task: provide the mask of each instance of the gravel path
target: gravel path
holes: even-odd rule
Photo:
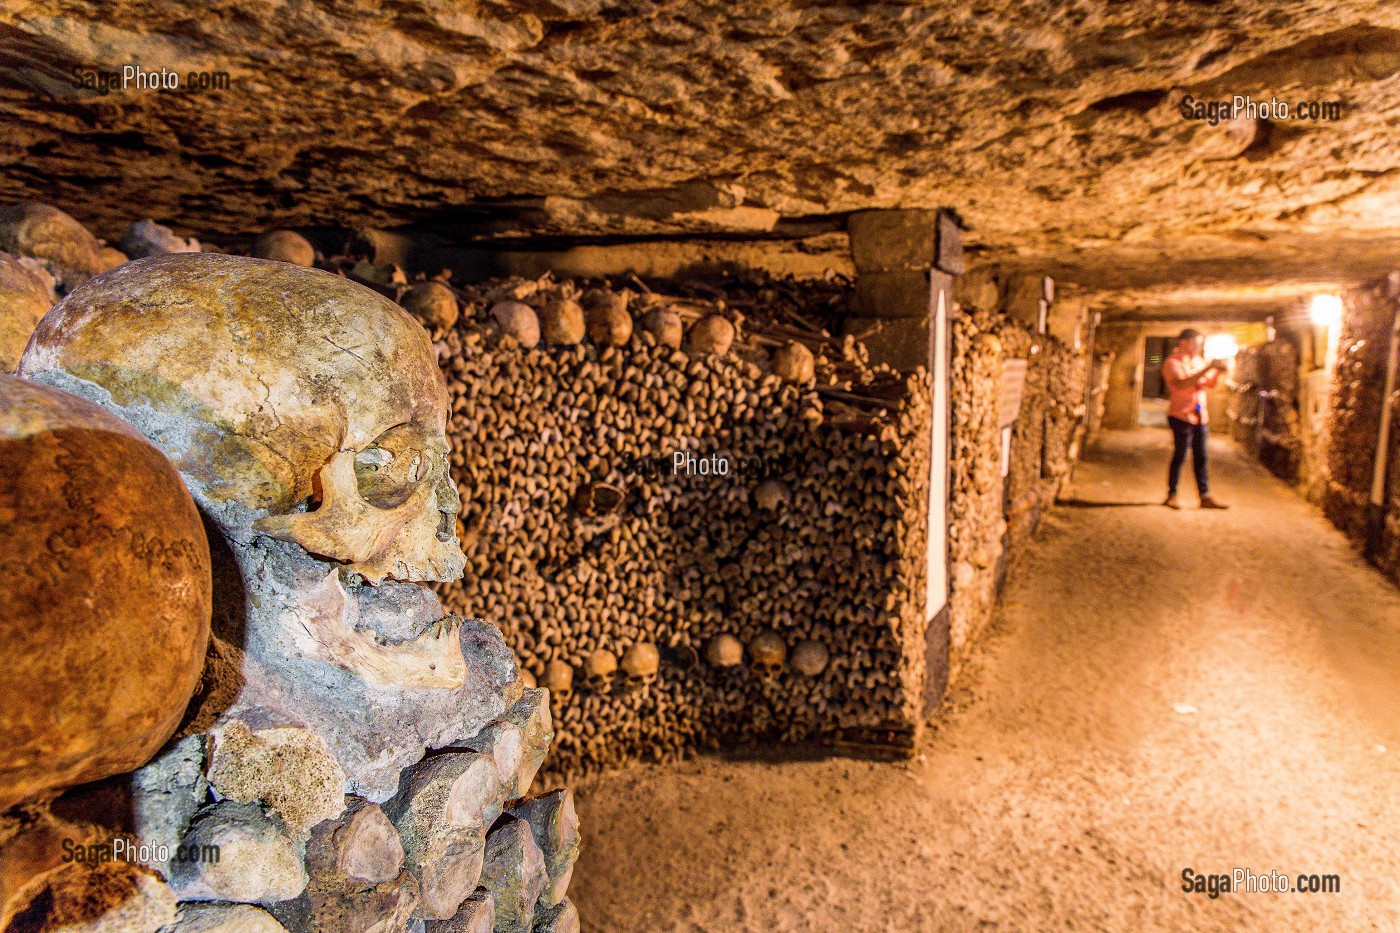
[[[588,930],[600,933],[983,930],[1400,930],[1400,597],[1313,508],[1219,440],[1213,448],[1216,494],[1235,507],[1224,513],[1160,508],[1168,437],[1161,430],[1108,436],[1077,469],[1075,499],[1047,519],[1034,550],[1007,591],[998,621],[914,762],[894,764],[838,758],[698,759],[679,766],[645,768],[584,785],[578,794],[586,844],[571,889]],[[1340,894],[1228,893],[1214,899],[1181,891],[1185,867],[1209,873],[1239,869],[1340,875]]]

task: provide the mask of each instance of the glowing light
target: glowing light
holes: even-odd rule
[[[1342,317],[1343,305],[1340,297],[1332,294],[1319,294],[1312,297],[1309,310],[1311,319],[1315,325],[1331,329],[1339,325]]]
[[[1204,355],[1208,360],[1225,359],[1233,359],[1238,353],[1238,344],[1235,337],[1230,334],[1214,334],[1206,337],[1204,349]]]

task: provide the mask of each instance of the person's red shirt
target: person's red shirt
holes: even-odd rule
[[[1220,372],[1215,369],[1206,370],[1206,360],[1202,357],[1189,355],[1179,349],[1163,362],[1163,376],[1169,392],[1168,416],[1192,423],[1207,424],[1209,418],[1206,392],[1217,384]]]

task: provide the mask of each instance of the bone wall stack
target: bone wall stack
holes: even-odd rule
[[[766,740],[855,742],[905,751],[912,747],[922,690],[929,386],[923,372],[906,377],[864,366],[861,346],[783,322],[748,320],[721,299],[672,298],[544,281],[511,280],[461,291],[465,306],[457,326],[436,332],[452,398],[453,467],[465,503],[461,525],[469,561],[463,583],[442,588],[445,601],[455,612],[498,619],[522,666],[553,694],[556,747],[548,766],[573,775],[635,760],[670,760],[696,750]],[[501,333],[518,325],[523,306],[545,331],[537,346]],[[599,330],[606,308],[635,322],[636,333],[625,338]],[[586,310],[590,334],[563,326],[576,312]],[[718,349],[708,335],[735,330],[738,336]]]
[[[1005,310],[1006,287],[982,281],[962,290],[960,314],[954,319],[951,378],[952,482],[950,488],[950,681],[956,682],[970,651],[991,620],[1000,588],[1026,549],[1042,517],[1063,488],[1087,427],[1086,385],[1091,365],[1091,342],[1081,339],[1079,347],[1051,333],[1038,333]],[[1006,375],[1024,364],[1026,374],[1015,406],[1007,404]],[[1003,429],[1009,429],[1009,448],[1003,452]]]

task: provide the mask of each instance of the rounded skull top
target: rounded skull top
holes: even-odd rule
[[[51,279],[47,274],[29,267],[19,258],[0,252],[0,372],[9,372],[14,369],[37,323],[54,303]]]
[[[172,734],[188,704],[202,668],[210,626],[212,590],[209,548],[198,512],[178,473],[151,443],[111,413],[70,394],[0,374],[0,567],[6,582],[0,590],[0,709],[0,809],[45,792],[131,770],[144,764]]]
[[[40,324],[20,364],[20,374],[82,394],[115,410],[160,445],[223,533],[243,541],[260,534],[295,542],[309,553],[346,564],[370,580],[445,581],[460,578],[465,559],[454,533],[460,499],[448,471],[447,393],[428,334],[400,306],[371,290],[330,273],[277,262],[218,254],[186,253],[135,260],[87,282],[60,302]]]
[[[65,212],[50,205],[30,202],[17,204],[0,210],[0,249],[18,255],[34,257],[47,263],[61,285],[71,288],[108,267],[108,261],[103,257],[101,244],[80,222]]]

